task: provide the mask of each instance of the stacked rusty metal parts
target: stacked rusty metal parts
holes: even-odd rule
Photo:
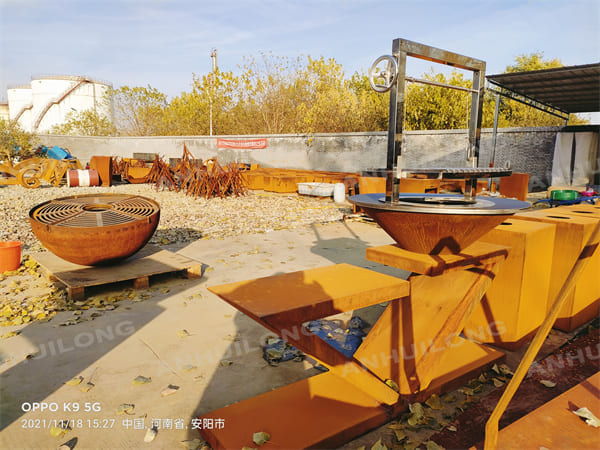
[[[195,159],[184,143],[183,154],[175,166],[171,167],[160,156],[156,155],[149,168],[143,161],[131,159],[117,159],[115,163],[115,172],[131,183],[147,183],[154,184],[157,190],[162,189],[173,190],[177,192],[182,191],[191,196],[208,198],[217,197],[222,198],[233,195],[238,196],[247,194],[248,190],[247,182],[243,175],[245,165],[233,163],[228,164],[224,167],[220,165],[216,158],[212,158],[205,161]]]
[[[29,210],[29,220],[33,231],[42,244],[54,254],[72,263],[82,265],[107,265],[126,258],[135,253],[147,243],[156,229],[160,216],[160,206],[154,201],[145,197],[119,194],[92,194],[59,198],[42,203]]]

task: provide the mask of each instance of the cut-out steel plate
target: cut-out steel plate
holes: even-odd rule
[[[48,250],[67,261],[83,265],[107,264],[127,257],[138,251],[150,239],[158,224],[160,213],[160,206],[154,201],[145,197],[114,194],[93,194],[54,199],[35,206],[29,213],[31,227],[38,238]]]

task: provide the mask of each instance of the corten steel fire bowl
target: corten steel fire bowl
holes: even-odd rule
[[[518,210],[529,208],[531,203],[510,199],[490,197],[479,197],[473,202],[467,202],[462,195],[430,194],[419,194],[401,193],[398,202],[385,202],[385,194],[362,194],[350,197],[350,201],[360,207],[384,229],[397,243],[401,248],[418,253],[435,254],[458,253],[499,224]]]
[[[29,219],[33,232],[45,247],[54,254],[70,262],[81,265],[106,265],[127,258],[143,247],[151,237],[156,229],[160,216],[160,207],[158,203],[146,197],[115,194],[92,194],[60,198],[41,203],[30,210]]]

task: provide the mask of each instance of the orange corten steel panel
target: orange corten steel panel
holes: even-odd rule
[[[275,317],[279,320],[300,323],[310,320],[379,303],[408,295],[409,291],[408,283],[404,280],[347,264],[340,264],[329,266],[211,287],[208,289],[246,314],[260,321]]]
[[[518,348],[531,338],[546,316],[551,265],[546,263],[552,260],[556,227],[552,224],[515,219],[508,219],[482,237],[481,241],[510,246],[509,257],[488,289],[481,303],[477,305],[465,327],[464,334],[480,342],[492,343],[503,348],[514,350]]]
[[[325,373],[283,387],[235,404],[205,414],[200,418],[224,419],[223,429],[204,429],[199,432],[214,449],[240,449],[244,447],[257,448],[252,439],[254,433],[261,431],[269,433],[271,438],[263,447],[273,449],[334,448],[363,433],[389,420],[390,410],[382,406],[369,395],[343,379],[330,373]]]
[[[436,179],[428,179],[406,178],[401,178],[399,181],[399,192],[412,193],[439,193],[440,185],[440,180]]]
[[[500,178],[500,182],[499,191],[501,195],[511,198],[515,198],[519,200],[526,201],[528,193],[529,173],[513,173],[509,176]]]
[[[556,225],[556,237],[553,251],[549,297],[549,305],[553,302],[566,279],[570,271],[598,221],[597,219],[561,213],[560,208],[551,208],[516,214],[515,218],[542,222]],[[591,258],[572,293],[568,297],[554,325],[555,327],[564,331],[570,331],[597,316],[600,303],[600,252],[596,251],[595,255]]]
[[[452,271],[432,277],[422,275],[411,277],[411,297],[391,302],[356,352],[353,356],[382,380],[391,379],[398,384],[401,394],[409,395],[427,387],[441,370],[440,366],[463,327],[467,315],[473,304],[478,303],[501,263],[486,263],[476,270],[466,270]],[[437,363],[432,365],[425,361],[436,353]],[[381,361],[382,355],[389,360]]]
[[[433,255],[411,252],[401,248],[396,244],[367,248],[366,255],[367,260],[413,272],[420,274],[432,276],[439,275],[447,271],[453,270],[462,269],[470,265],[476,265],[481,264],[483,260],[504,260],[509,250],[506,246],[477,241],[458,254],[449,254]]]
[[[375,193],[384,193],[385,189],[386,179],[382,177],[369,177],[361,176],[358,180],[358,190],[360,194]]]
[[[597,428],[589,425],[573,412],[582,407],[588,408],[596,417],[600,417],[600,372],[599,372],[535,410],[499,431],[497,449],[596,449],[600,447],[600,433]]]
[[[578,205],[562,206],[553,209],[554,212],[580,216],[583,217],[596,218],[600,218],[600,203],[594,204],[594,205],[587,203],[582,203]]]
[[[97,170],[102,186],[111,186],[112,182],[112,157],[108,156],[92,156],[90,160],[90,169],[94,169]]]

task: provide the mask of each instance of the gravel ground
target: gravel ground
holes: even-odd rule
[[[0,214],[1,220],[0,241],[17,240],[23,242],[23,253],[44,250],[31,230],[28,219],[28,212],[34,206],[47,200],[68,196],[98,193],[119,193],[145,196],[157,201],[161,207],[161,215],[160,222],[151,242],[157,244],[170,244],[183,243],[203,238],[221,238],[240,234],[263,233],[274,230],[295,228],[313,223],[323,223],[341,220],[345,214],[352,213],[349,204],[335,204],[332,199],[256,191],[249,191],[248,195],[240,197],[218,198],[195,198],[171,191],[156,191],[153,186],[144,184],[121,184],[110,187],[80,187],[76,188],[45,186],[35,189],[27,189],[20,186],[8,186],[0,187]]]

